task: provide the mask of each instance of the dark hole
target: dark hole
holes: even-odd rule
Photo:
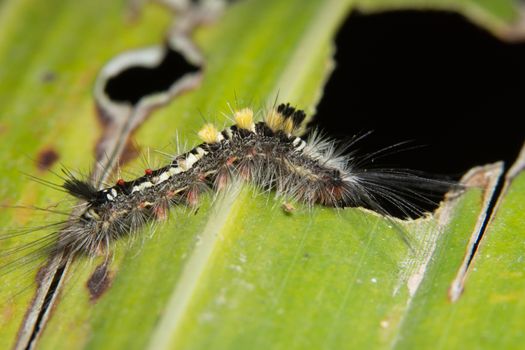
[[[523,100],[525,87],[525,44],[511,44],[502,42],[484,30],[472,24],[459,15],[447,12],[398,11],[369,15],[354,13],[348,17],[337,36],[337,67],[329,81],[313,125],[327,131],[330,136],[342,140],[360,132],[374,130],[358,147],[363,154],[403,141],[411,141],[407,147],[421,145],[420,149],[398,152],[375,162],[382,165],[421,170],[429,173],[453,175],[457,178],[471,167],[503,160],[509,165],[514,161],[524,140],[523,120],[525,115]],[[434,206],[418,203],[424,210],[431,210]]]
[[[167,48],[164,58],[158,66],[153,68],[137,66],[129,68],[125,70],[116,76],[108,80],[107,84],[104,90],[111,100],[119,102],[128,102],[134,105],[143,97],[152,94],[168,90],[175,82],[186,74],[198,71],[201,68],[192,64],[187,61],[183,55],[176,51]]]

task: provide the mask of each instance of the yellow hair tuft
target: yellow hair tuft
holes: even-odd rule
[[[265,122],[270,129],[274,132],[281,130],[283,131],[285,118],[278,112],[275,109],[271,109],[267,115],[266,114]]]
[[[234,113],[235,122],[239,128],[248,130],[253,131],[255,131],[255,125],[253,119],[253,112],[252,110],[248,108],[244,108],[244,109],[239,110]]]
[[[285,118],[283,122],[283,125],[282,130],[288,134],[291,134],[294,129],[294,123],[292,119],[290,118]]]
[[[209,123],[204,125],[198,133],[198,136],[206,143],[212,144],[213,143],[219,142],[221,139],[220,134],[216,127],[213,124]]]

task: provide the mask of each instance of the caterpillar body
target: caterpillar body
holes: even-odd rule
[[[203,142],[186,153],[178,155],[167,165],[158,169],[146,169],[144,175],[131,181],[119,179],[114,186],[98,189],[89,182],[79,179],[69,172],[61,188],[82,202],[67,220],[53,224],[54,232],[44,240],[43,246],[29,244],[25,247],[37,255],[65,253],[69,256],[80,254],[95,256],[108,251],[112,242],[123,236],[137,231],[149,222],[166,218],[171,207],[179,205],[196,206],[201,195],[205,192],[223,191],[233,179],[239,178],[265,189],[272,190],[279,196],[310,205],[318,204],[330,207],[366,206],[385,214],[377,200],[383,199],[408,212],[415,208],[400,195],[408,194],[414,197],[425,197],[417,190],[426,187],[439,187],[450,186],[449,182],[431,180],[413,173],[397,170],[360,168],[358,161],[351,156],[345,156],[343,150],[337,148],[334,142],[315,133],[306,141],[299,136],[306,114],[286,103],[266,111],[263,121],[255,122],[253,110],[246,108],[232,112],[235,124],[221,131],[211,124],[207,124],[197,133]],[[10,264],[2,264],[0,271],[15,266]]]

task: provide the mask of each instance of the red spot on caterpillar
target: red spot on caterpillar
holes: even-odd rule
[[[160,206],[156,206],[153,212],[154,212],[155,218],[160,221],[164,221],[167,219],[168,215],[168,209],[167,207],[163,205],[158,205]]]
[[[314,202],[324,205],[329,206],[337,206],[344,198],[344,194],[345,190],[343,185],[336,185],[332,184],[321,188],[316,191],[315,192]]]
[[[151,175],[153,174],[153,170],[149,168],[144,170],[146,176],[147,175]]]
[[[230,176],[229,172],[227,168],[222,168],[218,173],[215,182],[215,188],[216,186],[217,190],[221,190],[226,187],[230,179]]]
[[[125,181],[122,179],[118,179],[116,183],[118,186],[123,186],[125,185]]]
[[[231,166],[238,158],[234,156],[227,158],[226,163],[227,166]]]
[[[345,188],[341,185],[339,186],[334,186],[332,192],[332,196],[338,201],[340,201],[342,198],[343,200],[344,189]]]
[[[248,181],[250,181],[252,178],[252,168],[250,163],[248,162],[243,162],[245,163],[241,163],[238,168],[238,172],[242,179]]]
[[[199,196],[199,192],[197,188],[191,189],[193,190],[188,191],[187,197],[187,201],[190,206],[195,207],[198,203]]]
[[[38,153],[37,158],[37,165],[38,169],[44,171],[44,170],[48,170],[59,158],[59,154],[52,148],[45,148]]]
[[[256,149],[252,147],[253,148],[249,148],[246,153],[249,156],[255,156],[257,153]]]

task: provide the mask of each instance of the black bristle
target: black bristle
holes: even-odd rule
[[[97,198],[98,192],[95,187],[88,183],[75,178],[71,178],[64,181],[63,187],[67,192],[76,197],[80,199],[83,199],[87,201],[91,201]]]
[[[288,103],[285,104],[281,104],[277,107],[277,111],[286,118],[291,118],[293,122],[295,128],[301,127],[300,126],[306,117],[305,111],[299,110],[293,107]]]
[[[277,108],[278,113],[282,114],[283,116],[287,118],[291,116],[295,112],[295,108],[289,105],[291,104],[287,103],[285,104],[280,104]]]
[[[302,110],[295,110],[291,117],[295,126],[295,127],[299,127],[303,122],[305,120],[306,116],[305,112]]]

